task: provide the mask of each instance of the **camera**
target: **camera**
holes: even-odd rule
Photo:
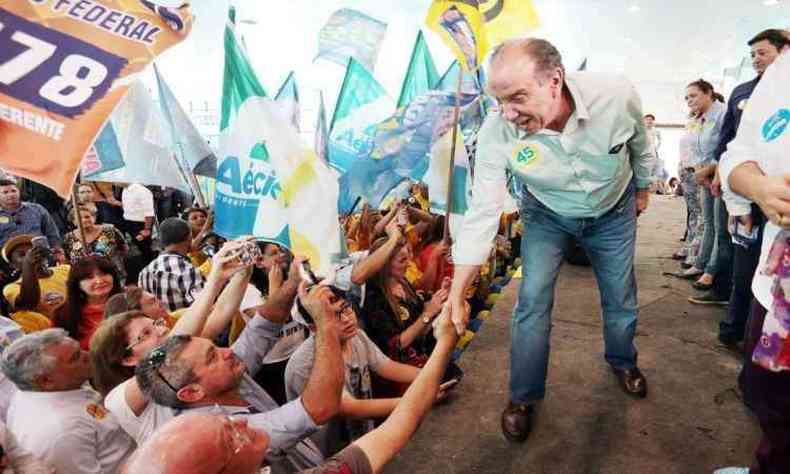
[[[256,242],[252,241],[246,241],[243,245],[239,250],[237,254],[241,261],[245,266],[249,266],[255,264],[262,255],[261,251],[259,247]]]
[[[43,249],[47,258],[42,262],[42,270],[46,271],[50,266],[54,266],[56,263],[54,255],[50,247],[48,240],[46,236],[36,236],[31,239],[31,243],[33,247],[37,247]]]

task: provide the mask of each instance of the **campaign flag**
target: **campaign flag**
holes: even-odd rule
[[[63,197],[69,196],[82,160],[115,107],[127,91],[130,77],[142,71],[153,58],[185,38],[193,25],[189,7],[167,8],[142,0],[37,0],[4,2],[0,6],[0,132],[0,165],[9,172],[46,185]]]
[[[378,20],[353,9],[343,8],[333,13],[326,24],[319,33],[319,51],[316,59],[322,58],[345,66],[351,57],[368,69],[372,71],[375,67],[380,46],[386,33],[387,23]]]
[[[508,39],[539,27],[539,20],[531,0],[434,0],[429,10],[426,20],[428,27],[438,33],[466,71],[476,71],[490,49]]]
[[[430,198],[431,212],[436,214],[447,215],[448,181],[452,140],[452,133],[446,133],[432,148],[430,167],[423,180],[427,184]],[[452,192],[450,193],[451,205],[449,223],[452,236],[461,226],[463,216],[467,212],[471,196],[471,177],[469,161],[462,135],[458,133],[456,140],[456,148],[453,172]]]
[[[338,202],[337,180],[311,150],[305,149],[295,128],[282,119],[281,104],[268,98],[249,65],[246,54],[240,47],[230,22],[225,29],[225,78],[223,104],[222,128],[220,138],[219,160],[215,193],[216,210],[215,230],[228,239],[250,234],[260,240],[271,241],[288,247],[296,254],[306,256],[319,274],[327,275],[331,264],[340,254],[339,223],[336,206],[326,204]]]
[[[452,62],[439,81],[436,89],[449,93],[455,93],[457,89],[458,76],[462,74],[461,93],[468,95],[476,95],[477,99],[462,106],[459,123],[465,138],[473,135],[481,127],[488,110],[496,105],[494,100],[485,94],[483,87],[484,75],[482,67],[475,72],[464,71],[457,60]]]
[[[275,101],[281,104],[282,111],[286,119],[290,121],[298,132],[300,127],[300,119],[299,96],[294,73],[291,71],[275,96]]]
[[[422,31],[419,31],[403,83],[397,106],[399,108],[404,106],[414,98],[436,87],[440,79],[432,57],[424,38]]]
[[[329,134],[324,101],[322,91],[320,91],[320,102],[319,109],[315,131],[315,142],[314,149],[319,159],[328,164],[329,146]]]
[[[226,238],[231,239],[249,235],[290,247],[290,243],[285,211],[280,198],[282,188],[271,161],[271,156],[266,142],[257,136],[256,116],[257,110],[252,99],[268,97],[252,68],[245,51],[236,36],[232,21],[228,21],[224,33],[224,48],[225,56],[218,159],[215,194],[215,231]],[[232,20],[234,12],[232,7],[229,15]]]
[[[82,166],[83,179],[91,181],[134,183],[172,187],[191,192],[186,176],[176,163],[171,146],[171,137],[161,113],[153,101],[148,91],[140,81],[136,81],[113,112],[95,141]]]
[[[391,116],[395,104],[383,87],[379,84],[362,64],[353,58],[349,58],[346,74],[338,97],[330,126],[329,159],[330,165],[342,173],[348,170],[354,163],[358,156],[364,156],[370,152],[372,146],[370,134],[365,131]]]
[[[182,167],[191,176],[202,176],[214,178],[216,176],[217,160],[213,151],[197,129],[172,92],[158,69],[154,66],[155,73],[157,80],[159,96],[159,106],[169,133],[171,149]],[[197,188],[196,181],[192,186]]]
[[[341,178],[341,212],[345,212],[347,204],[358,196],[363,196],[371,206],[378,207],[383,199],[402,181],[407,179],[420,180],[428,170],[432,149],[441,138],[452,130],[456,94],[440,91],[429,91],[413,100],[386,120],[367,128],[365,132],[370,146],[362,151],[354,160],[354,164]],[[465,106],[477,99],[475,95],[460,94],[459,98],[461,106]],[[354,198],[343,201],[344,197]]]

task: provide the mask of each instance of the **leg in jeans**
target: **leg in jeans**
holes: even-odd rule
[[[714,276],[713,287],[713,294],[722,300],[728,300],[732,290],[733,258],[733,247],[732,238],[729,232],[728,225],[729,216],[724,201],[720,197],[716,199],[715,209],[717,229],[716,234],[717,239],[714,253],[716,258],[715,262],[711,262],[705,270]]]
[[[755,244],[749,248],[745,248],[739,245],[733,245],[734,255],[732,269],[732,287],[726,319],[719,323],[719,338],[722,342],[729,343],[741,342],[744,338],[744,334],[753,296],[751,288],[751,284],[759,262],[760,246]]]
[[[701,187],[702,203],[703,231],[700,250],[694,265],[698,270],[705,270],[711,260],[714,247],[716,241],[715,236],[716,227],[715,220],[715,208],[714,203],[715,199],[712,195],[707,187]]]
[[[636,206],[633,188],[629,189],[615,208],[583,229],[582,236],[582,244],[590,258],[598,283],[603,314],[605,349],[605,358],[609,364],[618,369],[630,369],[636,366],[637,351],[633,341],[637,323],[637,290],[634,269],[634,259],[636,236]]]
[[[563,219],[543,206],[533,196],[527,195],[522,198],[521,213],[525,229],[529,229],[529,236],[522,239],[522,260],[524,277],[521,284],[518,301],[514,309],[511,330],[511,366],[510,383],[511,401],[521,404],[534,403],[544,397],[550,344],[549,340],[551,328],[551,312],[553,307],[555,282],[566,250],[571,240],[572,230],[563,225]]]

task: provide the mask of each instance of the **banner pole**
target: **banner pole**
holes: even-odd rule
[[[452,138],[448,176],[448,185],[446,205],[446,212],[443,233],[443,241],[448,244],[450,240],[449,227],[450,215],[452,211],[453,179],[454,167],[456,152],[456,146],[460,116],[460,99],[463,77],[463,71],[461,70],[458,75],[457,87],[455,97],[454,117],[453,121]]]
[[[87,256],[88,252],[87,241],[85,232],[83,224],[81,218],[80,204],[77,198],[77,189],[81,180],[77,180],[72,186],[71,195],[72,209],[73,209],[76,222],[80,239],[82,244],[83,250]]]

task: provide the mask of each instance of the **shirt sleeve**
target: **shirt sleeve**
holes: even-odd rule
[[[486,262],[499,226],[499,219],[502,212],[507,191],[507,156],[499,150],[498,144],[505,141],[501,131],[501,118],[497,115],[491,115],[484,123],[478,135],[478,145],[475,158],[473,187],[471,204],[464,218],[463,224],[452,250],[452,257],[455,265],[481,265]]]
[[[297,399],[303,391],[307,383],[314,364],[314,336],[310,336],[297,350],[290,358],[287,364],[284,375],[286,398],[290,401]]]
[[[270,437],[269,449],[275,454],[281,454],[318,430],[319,426],[315,423],[304,407],[301,397],[276,409],[264,413],[254,414],[247,417],[248,425],[253,428],[265,431]]]
[[[352,444],[330,459],[318,467],[300,471],[299,474],[328,474],[333,473],[356,474],[374,474],[368,457],[363,450],[356,445]]]
[[[712,128],[708,135],[707,139],[703,140],[703,165],[715,164],[717,160],[716,151],[719,145],[725,113],[719,113],[716,117]]]
[[[643,113],[641,99],[633,85],[629,83],[629,92],[626,101],[626,113],[630,117],[634,124],[635,134],[628,140],[629,157],[632,169],[635,177],[637,190],[648,189],[652,183],[656,159],[643,119]]]
[[[368,359],[367,361],[372,370],[377,372],[382,365],[390,360],[383,352],[380,348],[373,343],[364,331],[360,329],[358,336],[364,344]]]
[[[714,153],[714,159],[718,162],[720,162],[722,156],[727,149],[728,144],[736,137],[736,129],[735,125],[736,119],[736,110],[737,104],[732,99],[727,106],[727,111],[723,119],[719,136],[719,140]]]
[[[44,207],[39,205],[38,207],[41,214],[41,225],[42,231],[47,238],[49,243],[52,248],[57,248],[62,247],[62,243],[60,233],[49,212]]]
[[[255,316],[251,320],[245,327],[241,334],[232,347],[233,353],[244,362],[247,368],[248,373],[253,374],[257,373],[263,364],[264,358],[274,346],[277,342],[282,325],[273,323],[260,316]]]
[[[141,193],[142,202],[143,206],[142,209],[145,217],[155,217],[155,206],[153,194],[148,188],[142,186]]]
[[[759,162],[759,158],[755,152],[757,148],[754,139],[759,133],[756,122],[751,122],[743,119],[739,127],[737,135],[728,145],[720,160],[719,167],[722,189],[722,197],[729,213],[734,216],[750,215],[752,202],[745,197],[734,192],[729,183],[729,177],[733,170],[742,164],[748,162]]]

